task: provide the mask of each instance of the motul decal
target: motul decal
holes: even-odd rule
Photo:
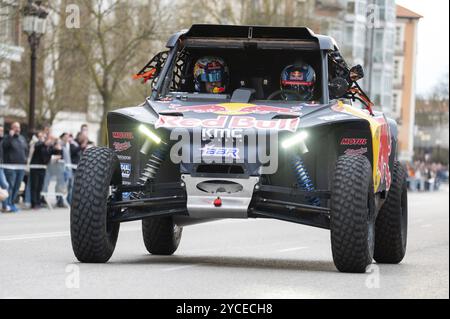
[[[133,133],[131,132],[112,132],[112,137],[116,139],[126,139],[130,140],[134,138]]]
[[[343,138],[340,143],[340,145],[367,145],[367,138]]]

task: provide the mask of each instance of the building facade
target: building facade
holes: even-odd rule
[[[415,105],[415,79],[416,67],[418,22],[422,16],[404,7],[397,5],[396,10],[396,26],[394,51],[395,49],[393,81],[394,83],[394,88],[392,96],[393,104],[393,117],[400,123],[399,140],[399,159],[405,161],[411,161],[413,157],[414,141]]]
[[[20,0],[0,0],[0,125],[4,125],[4,119],[3,115],[6,109],[11,107],[9,99],[6,93],[6,91],[8,84],[8,80],[11,70],[11,62],[20,62],[24,51],[23,47],[19,46],[20,40],[20,15],[19,8]]]

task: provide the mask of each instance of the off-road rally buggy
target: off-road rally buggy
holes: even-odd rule
[[[407,232],[407,195],[405,170],[396,159],[397,127],[395,122],[373,109],[373,104],[356,82],[364,76],[361,66],[349,67],[341,55],[337,45],[331,37],[315,34],[305,27],[283,27],[194,25],[189,29],[176,33],[167,42],[168,51],[160,52],[135,76],[151,88],[151,95],[139,106],[119,109],[109,113],[107,119],[109,148],[95,147],[85,151],[76,171],[71,209],[71,236],[74,253],[79,261],[90,263],[107,262],[113,254],[121,222],[142,220],[143,239],[148,252],[158,255],[172,255],[178,247],[184,226],[227,218],[271,218],[330,230],[333,260],[338,270],[344,272],[364,272],[373,259],[379,263],[399,263],[405,255]],[[315,73],[314,82],[304,82],[312,87],[313,96],[307,101],[296,98],[289,99],[280,89],[280,74],[287,65],[293,65],[300,59],[311,66]],[[215,56],[226,62],[228,72],[225,86],[208,93],[196,90],[196,61],[207,56]],[[281,84],[303,83],[302,74],[293,72],[294,79]]]

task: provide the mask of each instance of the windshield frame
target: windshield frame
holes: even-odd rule
[[[171,94],[170,88],[172,81],[174,69],[178,54],[180,52],[185,48],[183,41],[180,38],[170,50],[166,61],[154,87],[150,96],[150,100],[156,101]],[[328,83],[328,57],[327,50],[319,49],[321,61],[320,67],[321,77],[320,75],[321,83],[320,87],[321,91],[319,103],[323,104],[328,104],[330,101]],[[280,102],[284,102],[281,100],[259,100],[261,101]],[[298,101],[302,103],[309,103],[306,101]]]

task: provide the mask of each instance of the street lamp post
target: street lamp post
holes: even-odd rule
[[[38,48],[41,36],[45,33],[45,24],[48,13],[47,9],[41,5],[42,1],[38,1],[28,0],[28,1],[23,10],[24,17],[23,22],[23,31],[27,34],[31,52],[31,65],[30,82],[29,103],[29,107],[28,130],[30,134],[33,134],[35,126],[35,115],[36,93],[36,61],[37,59],[36,52]]]

